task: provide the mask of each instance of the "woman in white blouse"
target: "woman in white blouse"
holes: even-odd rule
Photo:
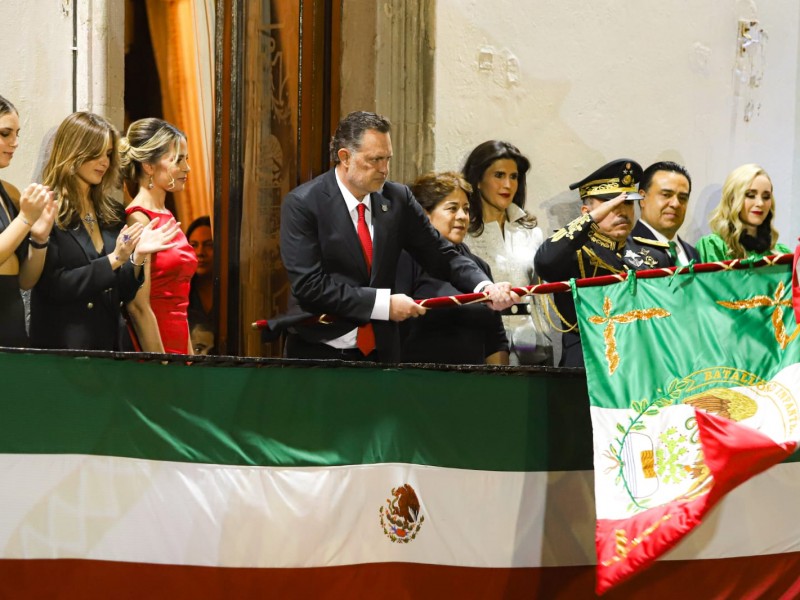
[[[543,241],[543,233],[537,225],[537,219],[525,211],[526,177],[531,162],[513,145],[505,141],[490,140],[479,145],[469,154],[462,172],[473,189],[470,199],[470,224],[467,242],[472,252],[488,262],[497,281],[510,281],[514,286],[527,286],[534,282],[533,257]],[[514,306],[503,318],[510,345],[510,364],[525,365],[552,365],[553,359],[550,332],[544,318],[543,296],[536,296],[526,304]]]

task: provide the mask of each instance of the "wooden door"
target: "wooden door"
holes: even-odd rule
[[[220,324],[217,345],[220,353],[259,356],[280,356],[279,343],[262,344],[259,333],[251,329],[250,322],[278,314],[286,308],[288,285],[280,257],[279,236],[281,199],[290,189],[329,169],[328,143],[338,118],[341,0],[217,0],[217,188],[215,192],[215,223],[222,234],[218,247]]]

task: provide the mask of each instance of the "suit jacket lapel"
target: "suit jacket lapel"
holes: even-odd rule
[[[384,259],[388,246],[388,242],[393,232],[391,230],[391,220],[389,216],[389,210],[392,202],[379,192],[371,193],[371,208],[373,223],[373,259],[372,278],[373,280],[381,266],[386,264]]]
[[[683,240],[678,236],[677,237],[678,241],[682,246],[685,252],[688,259],[693,260],[699,261],[699,255],[694,247],[689,244]]]
[[[104,251],[107,255],[112,253],[116,247],[116,242],[117,236],[115,231],[104,229],[100,229],[103,240]]]
[[[656,238],[653,234],[649,227],[648,227],[641,222],[641,220],[638,220],[633,229],[631,235],[633,236],[640,237],[652,240],[656,240]]]
[[[87,263],[97,258],[99,254],[93,244],[91,238],[83,225],[79,224],[77,227],[66,230],[75,240],[84,252],[87,262]]]
[[[349,262],[358,270],[360,275],[366,280],[368,275],[367,266],[359,238],[346,204],[335,178],[334,169],[328,172],[330,176],[326,182],[326,191],[329,196],[328,203],[330,207],[326,216],[324,213],[318,214],[319,219],[329,216],[331,220],[332,230],[337,232],[341,231],[344,245],[349,256]],[[375,260],[373,250],[373,265]]]
[[[89,263],[101,256],[94,246],[90,236],[82,224],[76,228],[68,230],[69,234],[77,241]],[[113,253],[116,246],[116,236],[114,230],[99,229],[103,240],[103,254],[107,255]],[[104,306],[114,312],[114,299],[108,293],[98,294],[98,299],[101,299]]]

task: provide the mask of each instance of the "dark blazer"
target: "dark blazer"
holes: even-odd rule
[[[355,227],[332,169],[293,190],[284,198],[281,213],[281,256],[289,278],[292,293],[289,300],[289,313],[304,311],[316,314],[336,315],[337,320],[329,325],[298,325],[292,330],[307,341],[318,343],[337,338],[359,325],[369,322],[378,288],[393,288],[400,251],[404,249],[432,275],[452,283],[462,292],[471,292],[480,282],[490,280],[472,261],[462,256],[433,227],[407,186],[387,181],[382,190],[370,195],[373,224],[373,265],[369,275]],[[397,323],[375,320],[373,324],[379,361],[394,362],[400,357]]]
[[[400,323],[401,345],[401,358],[402,362],[453,364],[485,364],[485,358],[497,352],[510,350],[501,314],[482,303],[470,305],[436,309],[429,312],[421,318],[408,319]],[[457,295],[458,291],[450,283],[430,276],[404,250],[399,259],[395,292],[406,294],[415,299]],[[491,277],[492,273],[488,264],[470,251],[465,243],[455,246],[459,253],[471,259]]]
[[[649,227],[644,224],[639,219],[628,237],[641,247],[650,249],[650,253],[658,258],[659,262],[664,262],[670,266],[675,266],[662,242],[658,242]],[[678,236],[677,241],[681,244],[689,259],[700,263],[699,254],[695,247],[684,241]]]
[[[114,251],[117,237],[125,221],[116,226],[101,227],[104,246],[102,255],[96,251],[88,233],[82,225],[73,229],[63,230],[55,226],[51,233],[43,272],[31,295],[31,343],[33,347],[110,350],[134,350],[122,314],[123,304],[133,300],[143,280],[143,268],[138,280],[129,261],[115,271],[111,267],[106,254]]]

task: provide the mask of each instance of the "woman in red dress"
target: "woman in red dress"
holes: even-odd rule
[[[174,126],[160,119],[148,118],[133,122],[120,144],[120,161],[123,176],[133,199],[126,210],[128,224],[140,223],[144,225],[153,220],[158,225],[174,218],[165,205],[167,192],[180,192],[185,188],[189,171],[186,136]],[[128,308],[142,351],[192,354],[187,315],[191,279],[197,269],[197,257],[183,233],[179,232],[173,241],[178,243],[174,248],[154,254],[149,262],[145,262],[145,282]]]

